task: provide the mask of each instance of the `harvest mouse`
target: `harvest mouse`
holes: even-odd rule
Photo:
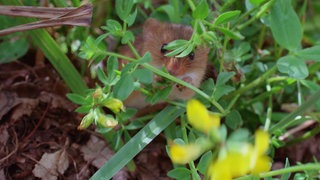
[[[142,34],[138,35],[133,45],[137,50],[140,55],[150,52],[152,60],[151,59],[150,65],[160,69],[164,66],[169,74],[191,84],[196,87],[199,87],[202,80],[205,74],[208,58],[209,48],[201,46],[197,47],[188,55],[182,58],[170,57],[164,55],[170,51],[165,49],[165,46],[172,41],[179,39],[189,40],[194,30],[189,26],[161,22],[149,17],[143,25]],[[191,90],[180,85],[174,85],[169,96],[170,101],[179,99],[184,100],[191,98],[195,93]],[[145,97],[138,91],[134,91],[124,102],[125,106],[140,109],[148,105],[145,101]],[[131,57],[135,57],[127,46],[119,50],[121,54]],[[153,82],[161,80],[161,78],[155,75]]]

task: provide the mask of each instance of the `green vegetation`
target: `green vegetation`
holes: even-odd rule
[[[174,164],[174,169],[167,176],[178,179],[200,179],[200,175],[206,177],[210,163],[220,157],[224,150],[234,146],[240,148],[243,144],[235,145],[234,141],[253,142],[255,131],[260,128],[269,133],[270,139],[268,155],[272,159],[277,148],[303,141],[319,133],[319,126],[314,126],[295,139],[288,137],[285,142],[280,138],[292,128],[299,126],[309,119],[319,123],[320,101],[319,69],[320,65],[320,38],[319,34],[320,2],[314,1],[268,0],[248,0],[244,1],[226,0],[222,1],[210,0],[170,0],[166,3],[155,6],[151,0],[144,1],[136,0],[116,0],[113,7],[111,0],[101,4],[107,9],[107,14],[97,12],[91,29],[76,27],[67,34],[61,34],[65,40],[61,43],[55,42],[45,30],[29,31],[33,44],[40,48],[73,92],[67,95],[69,99],[80,105],[77,111],[85,115],[78,129],[85,129],[94,123],[97,132],[101,133],[117,153],[99,170],[93,175],[91,179],[109,179],[126,165],[130,171],[135,171],[134,157],[159,134],[163,133],[168,141],[168,150],[173,142],[179,144],[191,144],[208,136],[210,140],[217,140],[208,135],[190,125],[185,114],[186,101],[167,101],[170,105],[158,113],[145,115],[132,121],[130,120],[138,110],[124,107],[122,103],[135,90],[143,91],[150,103],[154,103],[167,99],[173,83],[179,84],[196,92],[195,97],[211,112],[218,114],[222,121],[215,131],[220,137],[219,142],[208,151],[200,155],[199,160],[190,161],[187,166]],[[210,47],[209,62],[219,71],[216,80],[209,78],[198,88],[167,73],[165,69],[158,69],[150,65],[151,58],[150,53],[139,54],[133,45],[142,23],[149,17],[168,22],[190,25],[194,30],[190,40],[177,40],[168,44],[169,56],[185,57],[199,45]],[[269,179],[278,174],[283,180],[288,179],[291,173],[297,179],[312,179],[320,176],[320,165],[317,161],[306,164],[291,161],[292,167],[287,161],[284,169],[243,176],[236,179]],[[0,47],[0,62],[5,63],[23,55],[30,45],[24,36],[13,42],[19,44],[19,52],[10,51],[2,52],[1,46],[14,47],[7,44],[11,36],[3,37]],[[79,59],[84,68],[91,68],[90,75],[98,81],[94,87],[87,89],[80,76],[87,74],[77,72],[63,51],[63,47]],[[156,92],[152,85],[152,78],[154,74],[166,79],[166,89]],[[113,46],[118,47],[122,45],[128,45],[135,58],[125,56],[118,53]],[[0,0],[5,4],[22,5],[17,1]],[[130,61],[120,69],[118,59]],[[2,21],[1,29],[16,22]],[[103,23],[100,29],[103,33],[97,34],[92,30]],[[105,67],[94,66],[103,61],[107,62]],[[106,106],[112,113],[107,115],[103,110]],[[75,41],[80,41],[81,46],[73,48]],[[55,4],[60,7],[66,5],[57,0]],[[74,6],[78,6],[80,1],[72,1]],[[27,19],[17,19],[18,22],[25,23]],[[313,6],[312,13],[307,9]],[[113,42],[105,41],[112,38]],[[13,54],[2,55],[9,52]]]

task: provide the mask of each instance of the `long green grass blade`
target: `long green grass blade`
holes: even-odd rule
[[[320,100],[320,90],[318,90],[311,96],[310,96],[308,100],[299,107],[293,112],[289,114],[285,117],[279,122],[270,128],[269,132],[273,133],[278,130],[286,128],[286,126],[290,125],[290,124],[296,117],[297,116],[303,114],[303,112],[304,112],[310,108],[316,103]]]
[[[99,180],[110,179],[120,170],[131,160],[147,145],[171,123],[180,115],[186,110],[173,106],[169,106],[164,109],[158,114],[142,129],[128,142],[102,167],[90,178],[93,180]]]
[[[31,36],[33,41],[42,51],[46,57],[54,67],[61,77],[65,82],[71,90],[73,92],[82,94],[87,87],[81,77],[79,73],[71,63],[67,56],[63,53],[59,46],[49,34],[48,32],[43,29],[38,29],[36,30],[29,31],[30,36]],[[8,5],[24,5],[18,0],[1,0],[2,3]],[[29,18],[21,18],[21,24],[28,23],[36,20],[35,19]]]

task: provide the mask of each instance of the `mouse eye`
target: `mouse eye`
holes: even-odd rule
[[[166,51],[165,46],[168,44],[163,44],[161,47],[160,52],[163,54],[167,52],[167,49]]]
[[[194,52],[192,52],[188,54],[189,59],[192,60],[194,59]]]

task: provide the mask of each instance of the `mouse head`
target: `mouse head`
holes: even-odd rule
[[[164,55],[170,51],[165,50],[165,45],[175,40],[181,39],[188,40],[190,39],[193,32],[193,29],[189,26],[174,24],[164,23],[159,21],[152,18],[150,18],[144,23],[143,30],[143,53],[150,51],[152,58],[150,64],[158,68],[164,66],[171,75],[175,76],[180,77],[187,73],[201,72],[200,75],[202,77],[205,71],[207,62],[209,49],[202,46],[198,47],[188,55],[182,58],[170,57]]]

